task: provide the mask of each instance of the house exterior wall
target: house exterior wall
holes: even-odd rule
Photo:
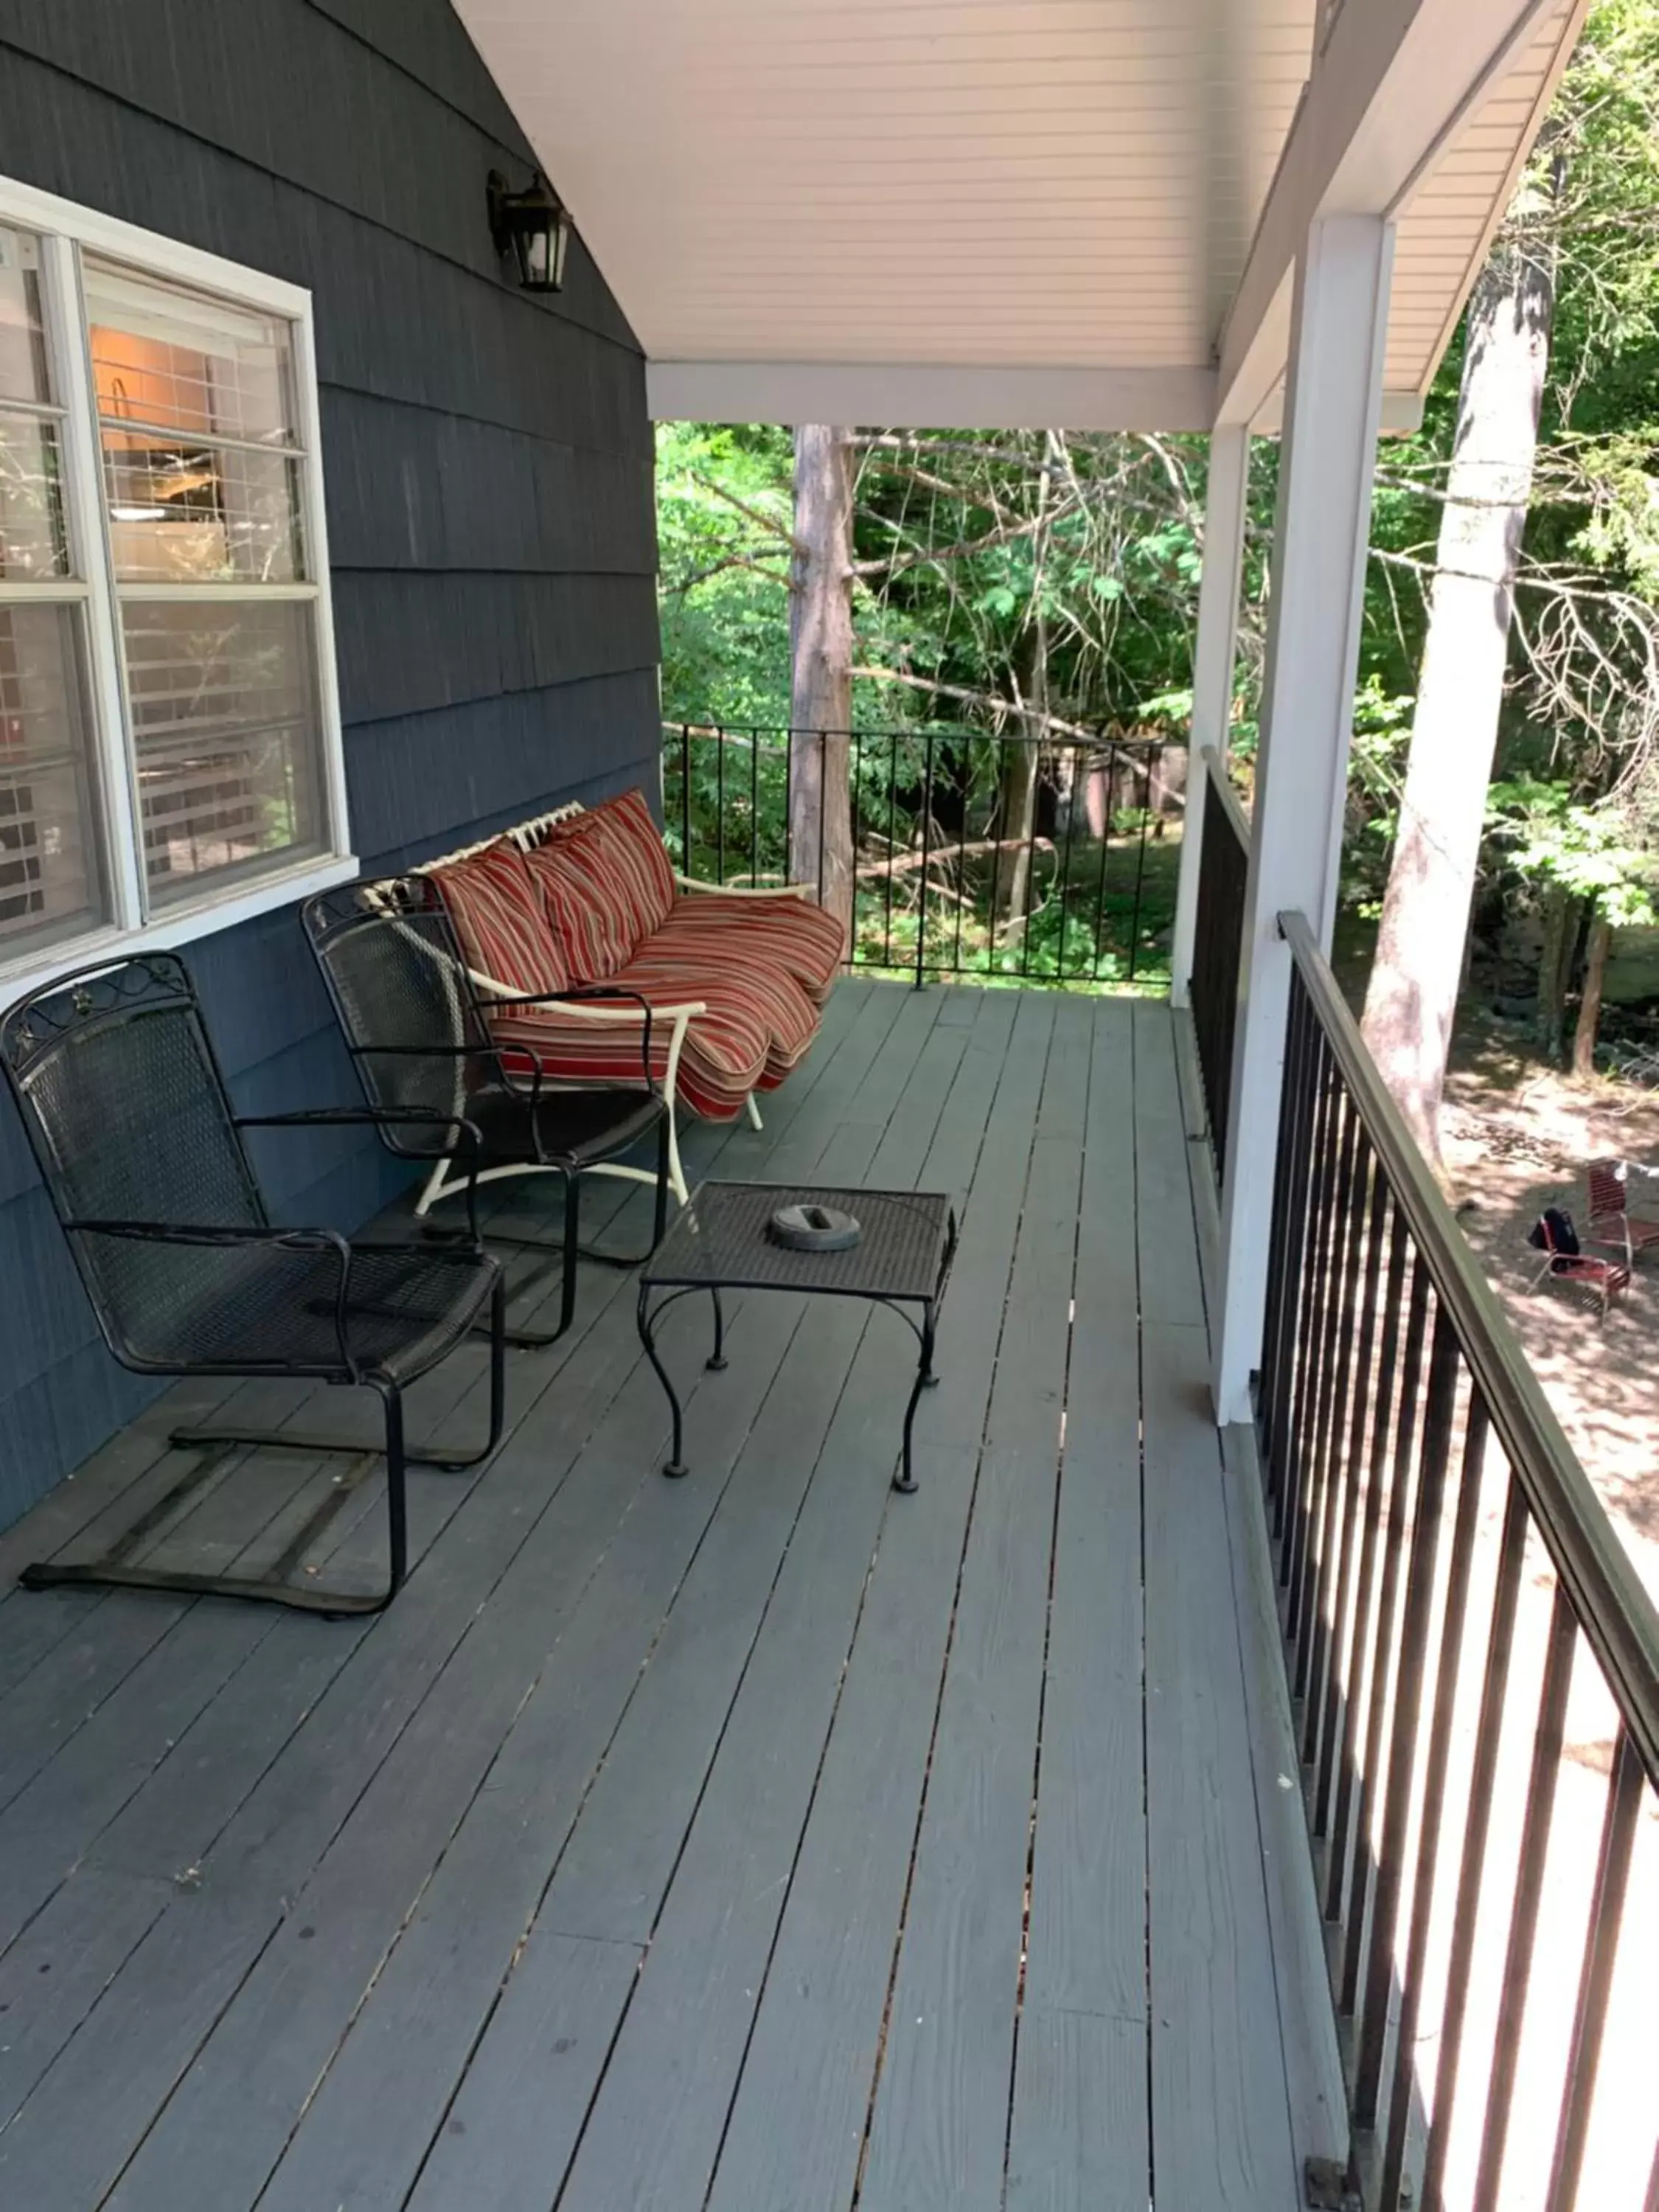
[[[447,0],[0,0],[0,173],[311,289],[314,300],[325,479],[352,848],[370,873],[427,856],[560,800],[656,781],[658,716],[652,451],[640,347],[580,240],[573,239],[564,292],[538,301],[504,280],[485,222],[485,177],[495,167],[526,182],[532,156]],[[136,1412],[155,1387],[121,1371],[103,1351],[9,1104],[0,1105],[0,1526],[15,1516]],[[198,941],[186,951],[239,1103],[247,1111],[353,1101],[352,1082],[291,907]],[[377,1146],[338,1136],[269,1139],[269,1187],[283,1216],[356,1226],[390,1195],[401,1172]]]

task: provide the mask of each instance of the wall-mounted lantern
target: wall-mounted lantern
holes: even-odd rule
[[[542,173],[536,172],[527,190],[512,191],[503,173],[492,170],[486,183],[491,234],[499,253],[512,253],[520,287],[531,292],[557,291],[562,288],[569,232],[569,216]]]

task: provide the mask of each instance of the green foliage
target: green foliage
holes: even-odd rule
[[[1603,918],[1617,926],[1653,924],[1656,853],[1650,830],[1635,810],[1625,805],[1587,805],[1575,799],[1567,784],[1524,776],[1495,781],[1489,791],[1488,824],[1516,873],[1591,902]]]
[[[1486,867],[1489,879],[1548,880],[1623,920],[1654,904],[1655,842],[1638,800],[1659,757],[1659,6],[1655,0],[1598,0],[1505,231],[1553,258],[1557,306],[1535,488],[1523,552]],[[872,745],[854,761],[855,810],[866,839],[918,840],[927,733],[968,763],[968,811],[988,823],[997,804],[989,743],[999,733],[1045,727],[1056,743],[1093,730],[1184,740],[1192,714],[1191,647],[1201,564],[1207,448],[1204,439],[1031,432],[866,430],[857,444],[854,726],[898,733],[896,757]],[[673,425],[658,434],[665,713],[696,724],[787,724],[792,443],[786,430]],[[1348,801],[1343,898],[1356,921],[1376,915],[1395,836],[1462,368],[1461,342],[1441,367],[1417,434],[1383,441],[1376,491]],[[694,750],[689,793],[694,855],[775,872],[784,866],[782,753],[727,758],[723,799],[714,750]],[[1275,441],[1253,441],[1231,747],[1247,786],[1257,740],[1279,459]],[[975,902],[962,926],[990,969],[1030,960],[1059,975],[1093,920],[1036,886],[1025,945],[1000,945],[989,918],[993,891],[968,870],[962,884]],[[902,899],[891,926],[896,951],[916,925]]]
[[[789,434],[782,429],[670,424],[657,432],[657,495],[664,707],[669,714],[740,724],[788,722],[790,688],[787,567],[791,514]]]

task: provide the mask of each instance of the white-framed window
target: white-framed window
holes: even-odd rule
[[[310,298],[307,291],[0,178],[0,1003],[49,975],[137,944],[179,943],[351,876],[328,580]]]

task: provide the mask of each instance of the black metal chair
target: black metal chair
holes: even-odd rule
[[[504,1280],[498,1263],[477,1246],[350,1242],[334,1230],[273,1225],[243,1139],[246,1129],[382,1124],[379,1110],[331,1109],[254,1116],[235,1115],[186,969],[174,956],[155,952],[83,970],[27,995],[0,1016],[0,1061],[106,1342],[121,1364],[142,1374],[307,1378],[373,1389],[383,1401],[389,1567],[386,1589],[367,1593],[288,1580],[378,1456],[358,1443],[307,1432],[202,1426],[174,1430],[171,1441],[205,1455],[105,1558],[82,1564],[40,1563],[22,1571],[23,1585],[106,1584],[263,1600],[331,1615],[375,1613],[389,1603],[407,1574],[405,1468],[412,1462],[458,1470],[481,1463],[500,1441],[504,1407]],[[143,1540],[202,1486],[231,1452],[264,1443],[313,1454],[347,1453],[355,1465],[264,1577],[196,1573],[130,1563]],[[401,1394],[465,1339],[488,1311],[492,1337],[489,1428],[486,1443],[471,1455],[405,1441]],[[434,1155],[469,1139],[463,1116],[409,1103],[399,1115],[399,1140]]]
[[[653,1251],[665,1233],[672,1122],[651,1067],[651,1011],[640,994],[597,987],[489,1003],[514,1006],[614,1001],[640,1007],[641,1073],[638,1085],[575,1085],[549,1078],[533,1051],[514,1041],[510,1073],[495,1042],[441,895],[430,879],[419,875],[352,884],[313,896],[301,910],[304,926],[368,1100],[380,1114],[383,1141],[407,1157],[398,1120],[411,1107],[465,1118],[476,1133],[477,1151],[465,1154],[469,1185],[528,1174],[555,1173],[563,1183],[563,1233],[558,1239],[485,1230],[486,1241],[547,1253],[548,1261],[514,1286],[522,1292],[556,1264],[562,1269],[560,1320],[551,1331],[509,1326],[508,1343],[535,1347],[556,1342],[574,1318],[578,1256],[629,1267],[648,1258],[580,1245],[580,1196],[583,1176],[596,1172],[630,1176],[654,1185]],[[441,1160],[418,1203],[419,1214],[458,1188]],[[657,1158],[654,1171],[615,1164],[654,1131]]]

